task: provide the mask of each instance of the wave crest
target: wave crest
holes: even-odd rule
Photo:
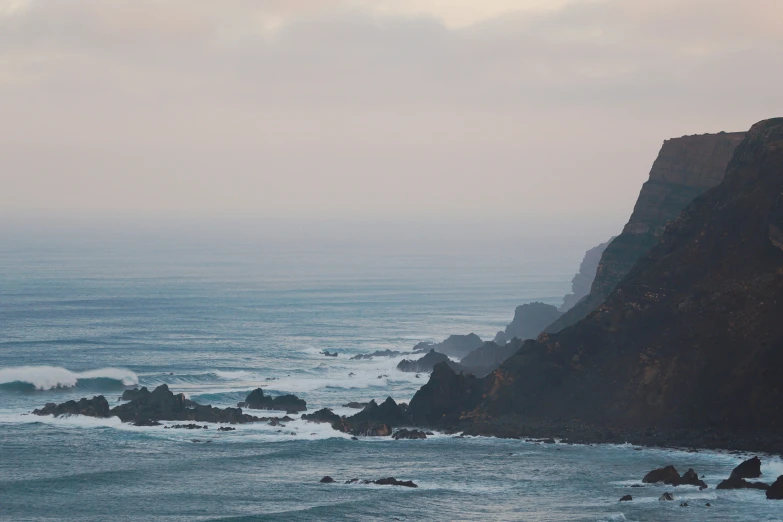
[[[130,370],[117,368],[104,368],[82,372],[73,372],[62,367],[44,366],[24,366],[18,367],[0,368],[0,387],[8,389],[25,389],[46,390],[68,388],[79,386],[99,385],[106,386],[130,386],[139,384],[138,376]]]

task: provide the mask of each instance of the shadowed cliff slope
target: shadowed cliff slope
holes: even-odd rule
[[[622,233],[610,243],[603,253],[595,274],[590,293],[559,318],[546,328],[546,332],[553,333],[573,324],[585,317],[601,303],[631,269],[639,258],[657,243],[667,223],[674,218],[699,195],[720,183],[735,149],[746,133],[720,133],[689,136],[666,140],[650,172],[649,180],[643,185],[632,214]]]
[[[783,118],[756,123],[736,150],[722,183],[699,197],[665,229],[658,244],[640,260],[602,304],[584,320],[560,332],[526,342],[520,351],[484,379],[457,378],[447,367],[436,367],[429,383],[410,402],[412,418],[435,424],[447,422],[479,423],[504,417],[531,420],[573,421],[622,429],[708,429],[718,433],[779,434],[783,424],[783,242]],[[452,393],[453,401],[439,393]]]

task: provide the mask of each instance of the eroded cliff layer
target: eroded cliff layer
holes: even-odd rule
[[[779,448],[783,423],[783,297],[783,254],[778,241],[783,218],[783,118],[756,123],[736,151],[722,183],[696,199],[678,218],[669,223],[656,246],[643,256],[595,313],[566,330],[526,342],[520,350],[486,378],[478,380],[456,379],[447,367],[437,367],[428,384],[410,402],[412,418],[435,424],[503,426],[501,419],[514,419],[512,423],[573,422],[615,430],[636,430],[643,434],[665,429],[670,433],[693,429],[717,440],[731,434]],[[442,394],[449,392],[459,405]]]
[[[719,133],[702,135],[686,136],[665,141],[650,173],[649,180],[643,185],[632,214],[622,233],[610,243],[601,256],[589,294],[571,308],[561,317],[546,328],[547,332],[554,333],[574,324],[598,307],[631,269],[639,258],[649,251],[658,241],[667,223],[674,218],[699,195],[720,183],[734,151],[744,137],[746,133]]]

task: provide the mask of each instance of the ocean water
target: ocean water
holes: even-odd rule
[[[427,378],[395,371],[400,358],[350,361],[351,355],[385,349],[408,351],[417,341],[439,341],[449,334],[474,332],[489,339],[511,319],[515,306],[534,299],[558,305],[590,240],[559,245],[545,240],[510,241],[499,238],[415,242],[269,238],[210,238],[187,241],[163,235],[110,237],[98,234],[5,234],[0,251],[0,520],[161,520],[592,520],[782,520],[783,503],[769,502],[758,491],[718,492],[713,488],[742,459],[741,455],[611,446],[576,446],[438,434],[417,442],[365,437],[356,442],[326,426],[295,420],[283,426],[243,425],[231,432],[177,430],[125,425],[115,419],[37,417],[28,412],[47,403],[103,394],[113,403],[127,386],[165,384],[201,403],[232,407],[258,385],[271,393],[294,393],[306,400],[310,411],[326,406],[348,415],[344,402],[392,398],[407,402]],[[649,470],[669,463],[704,474],[711,489],[657,487],[633,488]],[[343,484],[348,478],[375,479],[389,476],[416,482],[419,488]],[[771,481],[783,471],[779,457],[764,456],[764,478]],[[658,502],[664,490],[675,493],[676,502]],[[335,477],[337,484],[319,484],[323,475]],[[617,503],[624,494],[633,494],[634,502]],[[338,358],[323,357],[322,350],[338,351]]]

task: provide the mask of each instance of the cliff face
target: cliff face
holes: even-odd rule
[[[515,311],[514,317],[512,321],[504,330],[497,333],[494,342],[500,344],[504,344],[515,337],[523,340],[536,338],[545,328],[562,315],[555,306],[539,302],[534,302],[518,306]]]
[[[564,296],[564,302],[558,310],[562,313],[566,312],[574,306],[583,298],[589,294],[603,253],[614,237],[608,241],[597,246],[587,251],[580,265],[579,271],[572,280],[572,293]]]
[[[707,430],[713,438],[729,432],[776,438],[783,428],[783,294],[783,253],[780,240],[783,227],[783,118],[757,123],[736,151],[722,183],[701,196],[665,228],[658,244],[646,253],[595,312],[572,327],[525,343],[519,351],[485,379],[467,382],[448,375],[448,368],[439,368],[432,378],[441,377],[462,404],[447,403],[446,397],[432,397],[445,387],[430,381],[427,392],[411,400],[411,413],[434,423],[457,418],[464,424],[503,418],[564,420],[614,428],[644,430]]]
[[[631,269],[639,258],[645,254],[657,243],[667,223],[674,218],[699,195],[720,183],[734,151],[744,137],[746,133],[721,133],[690,136],[666,140],[651,170],[649,179],[643,186],[631,217],[621,234],[610,243],[601,256],[589,294],[545,330],[549,333],[557,332],[576,323],[598,307]]]

